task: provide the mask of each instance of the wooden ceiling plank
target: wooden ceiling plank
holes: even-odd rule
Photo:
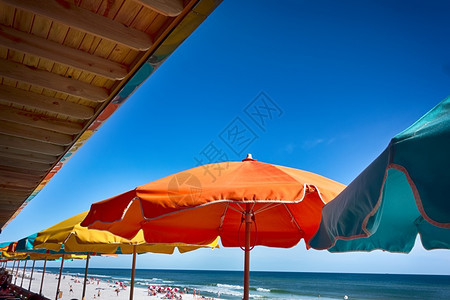
[[[38,15],[34,15],[34,18],[33,25],[29,33],[35,36],[46,39],[52,26],[53,21],[46,18]]]
[[[67,134],[77,134],[81,132],[83,128],[81,124],[70,122],[64,121],[49,117],[28,112],[22,110],[16,109],[2,105],[0,105],[0,120],[4,120],[40,128],[54,131]]]
[[[167,26],[163,26],[166,25],[164,24],[169,25],[170,21],[171,20],[167,17],[162,15],[158,15],[152,23],[150,27],[147,29],[147,33],[156,38],[160,36],[161,33],[165,30]]]
[[[16,89],[11,87],[0,85],[0,101],[10,102],[27,107],[52,112],[66,116],[81,119],[88,119],[92,118],[94,114],[94,110],[93,108],[70,102],[56,98],[45,96],[41,94],[38,94],[20,89]]]
[[[29,34],[1,25],[0,26],[0,45],[9,48],[43,58],[58,62],[59,63],[82,70],[114,80],[119,80],[124,79],[128,72],[127,67],[113,61],[66,46]]]
[[[113,1],[101,1],[100,5],[96,11],[96,13],[104,16],[110,18],[114,18],[114,17],[122,6],[124,5],[124,0],[117,0]],[[81,5],[80,6],[84,8],[89,9],[86,5],[86,1],[82,1]]]
[[[66,149],[65,147],[58,145],[51,144],[44,142],[36,141],[28,139],[16,137],[12,136],[0,135],[0,145],[7,147],[19,149],[26,150],[33,152],[51,155],[55,155],[56,156],[62,154]]]
[[[127,1],[121,6],[120,10],[119,10],[114,18],[114,20],[126,25],[126,26],[130,26],[139,13],[143,8],[143,6],[138,3],[134,1]]]
[[[7,159],[2,161],[2,166],[8,166],[14,168],[27,169],[25,170],[35,171],[46,172],[50,169],[51,165],[33,162],[26,162],[21,160]]]
[[[84,98],[98,102],[104,102],[108,97],[108,92],[106,89],[73,79],[64,77],[56,74],[41,70],[17,63],[6,60],[0,60],[0,76],[15,80],[20,81],[61,92],[71,95]]]
[[[8,182],[8,179],[17,180],[33,181],[35,183],[39,183],[41,176],[37,176],[27,175],[11,172],[0,171],[0,182],[4,183]]]
[[[33,190],[28,189],[24,190],[4,189],[2,189],[2,197],[4,197],[6,195],[17,198],[22,200],[27,198],[28,196],[32,191]]]
[[[10,187],[12,188],[8,188],[4,187],[6,188],[1,189],[1,194],[2,196],[6,195],[10,195],[14,197],[18,197],[22,198],[22,202],[25,199],[33,192],[34,188],[30,188],[26,189],[22,188],[16,188]]]
[[[39,171],[35,170],[26,169],[24,168],[20,168],[16,166],[15,167],[9,166],[4,166],[0,164],[0,171],[4,171],[17,173],[20,174],[25,174],[39,176],[44,177],[46,174],[46,172]],[[21,160],[20,158],[17,160]]]
[[[37,162],[41,163],[50,164],[54,163],[57,158],[57,156],[55,156],[43,154],[31,152],[25,150],[21,150],[7,147],[0,146],[0,159],[9,158],[28,161],[33,162]],[[2,170],[1,166],[0,170]],[[16,172],[18,172],[17,169]]]
[[[21,203],[23,203],[23,201],[18,201],[17,204],[17,206],[8,205],[7,207],[2,207],[2,209],[0,209],[0,218],[3,220],[0,220],[4,223],[8,221],[14,214],[16,211],[19,206],[20,208]]]
[[[16,196],[6,195],[1,195],[0,200],[1,198],[0,206],[0,210],[11,210],[15,207],[19,207],[20,205],[24,200],[24,198],[20,198]]]
[[[142,5],[151,9],[163,15],[173,17],[177,16],[182,12],[183,8],[183,1],[181,0],[134,0]]]
[[[102,16],[68,2],[60,0],[23,0],[19,1],[11,0],[1,0],[12,6],[32,12],[46,17],[76,29],[96,35],[108,40],[125,45],[136,50],[145,51],[149,49],[152,45],[152,41],[149,35],[108,18]]]
[[[139,12],[139,13],[130,25],[137,29],[141,31],[146,32],[148,28],[152,24],[154,20],[159,14],[156,12],[152,10],[145,7]]]
[[[16,28],[23,31],[29,31],[32,25],[33,19],[33,13],[28,11],[16,10],[15,13],[14,20],[14,24],[13,22],[12,27]]]
[[[23,125],[16,123],[5,121],[0,121],[0,133],[6,135],[24,138],[38,141],[45,142],[57,145],[66,146],[73,142],[73,136],[59,133],[52,131],[47,130]]]
[[[13,194],[9,191],[5,191],[5,189],[3,189],[1,190],[0,199],[8,201],[22,201],[28,197],[32,191],[27,191],[30,189],[23,189],[23,187],[21,192],[19,191],[14,194]]]
[[[32,182],[19,182],[15,183],[1,183],[0,185],[0,189],[7,188],[18,188],[29,189],[37,186],[39,184]]]
[[[15,14],[15,9],[16,8],[5,5],[4,4],[0,2],[0,23],[3,24],[11,25],[13,22],[13,21]]]

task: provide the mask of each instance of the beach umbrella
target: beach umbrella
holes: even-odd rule
[[[140,186],[135,189],[103,201],[92,204],[86,219],[82,222],[82,226],[109,231],[117,235],[131,239],[142,229],[145,240],[150,243],[164,243],[177,242],[197,244],[206,244],[211,242],[219,235],[224,247],[241,247],[244,251],[244,298],[248,300],[249,278],[249,251],[256,245],[287,248],[295,245],[304,237],[306,244],[319,226],[322,206],[342,191],[345,186],[322,176],[301,170],[256,161],[249,156],[241,162],[224,162],[204,165]]]
[[[317,249],[327,249],[331,252],[385,250],[392,252],[410,252],[419,233],[424,249],[450,249],[450,203],[447,191],[450,181],[450,98],[447,98],[431,110],[408,128],[394,137],[386,149],[334,200],[324,207],[320,227],[315,236],[310,242],[311,246]]]
[[[10,246],[7,250],[3,250],[1,256],[10,260],[18,261],[16,272],[16,281],[17,279],[17,273],[20,261],[23,260],[44,260],[43,272],[41,280],[40,289],[39,293],[41,296],[42,292],[47,259],[48,260],[52,260],[77,259],[86,259],[86,255],[70,254],[69,255],[61,254],[42,253],[34,252],[23,252],[11,251],[12,250],[16,250],[17,241],[13,243],[15,244]],[[32,278],[30,278],[30,285],[28,289],[30,291],[31,282]],[[14,265],[12,270],[14,272]],[[33,270],[34,268],[34,262],[33,264]]]
[[[210,243],[206,245],[197,245],[177,243],[155,244],[150,244],[145,241],[142,233],[138,234],[132,239],[126,239],[105,231],[101,231],[80,226],[81,221],[85,218],[88,212],[86,211],[65,220],[36,234],[33,244],[33,249],[49,249],[55,251],[63,251],[66,253],[77,253],[126,254],[132,254],[133,256],[130,292],[130,299],[133,298],[136,257],[136,253],[159,253],[172,254],[176,248],[182,253],[206,247],[210,248],[214,248],[218,246],[218,236]],[[85,292],[89,255],[86,263],[85,276],[82,299],[85,295]]]
[[[38,259],[45,259],[44,263],[43,274],[41,281],[40,295],[42,292],[43,280],[44,278],[46,263],[48,259],[53,260],[61,260],[60,271],[57,286],[55,299],[57,300],[64,260],[81,259],[87,259],[86,253],[70,253],[68,256],[64,250],[56,251],[52,251],[45,249],[34,249],[33,244],[38,233],[36,233],[19,240],[14,244],[14,252],[17,253],[27,254],[28,255],[25,259],[25,266],[28,259],[32,259],[34,261]],[[22,281],[25,273],[25,267],[23,272]],[[28,291],[31,286],[31,277]],[[33,268],[32,275],[34,270],[34,262],[33,263]]]
[[[71,255],[66,255],[63,249],[59,251],[50,251],[46,249],[34,249],[33,244],[38,233],[36,233],[19,240],[17,242],[15,245],[15,253],[25,253],[30,254],[35,257],[42,257],[45,259],[43,276],[41,280],[41,294],[42,289],[46,263],[48,258],[52,259],[57,259],[61,258],[60,274],[57,285],[56,294],[55,298],[57,299],[59,290],[61,277],[64,261],[66,259],[87,259],[85,253],[71,253]],[[25,273],[25,269],[22,278],[22,282]],[[30,281],[29,290],[31,286],[31,278]],[[34,261],[33,263],[33,272],[34,270]],[[26,265],[26,259],[25,262]]]

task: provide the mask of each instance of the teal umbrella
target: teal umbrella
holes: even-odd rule
[[[408,128],[393,138],[385,151],[374,161],[345,189],[335,199],[324,206],[320,228],[309,242],[314,249],[327,249],[332,252],[384,250],[392,252],[410,252],[419,233],[424,249],[450,249],[450,189],[450,153],[450,97],[448,97]]]

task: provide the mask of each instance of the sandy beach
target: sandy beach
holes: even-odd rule
[[[130,287],[124,288],[114,282],[102,280],[101,278],[89,277],[86,286],[85,300],[98,299],[113,299],[122,300],[129,299],[130,295]],[[62,294],[58,295],[58,299],[67,300],[82,299],[83,281],[85,277],[79,276],[63,275],[60,284],[60,290]],[[134,299],[138,300],[143,299],[186,299],[190,300],[197,299],[206,299],[201,297],[195,297],[191,294],[187,293],[181,293],[177,291],[172,294],[178,298],[172,298],[166,297],[167,292],[156,293],[156,295],[149,295],[148,289],[134,287]],[[58,274],[45,273],[42,291],[42,295],[50,299],[55,299],[58,280]],[[31,285],[31,292],[39,293],[42,275],[40,271],[33,272],[33,279]],[[29,282],[28,276],[31,274],[27,272],[22,287],[28,290]],[[16,285],[20,286],[22,279],[21,271],[16,281]],[[164,288],[172,288],[165,285]],[[157,285],[154,290],[158,290]],[[15,279],[13,278],[13,284]]]

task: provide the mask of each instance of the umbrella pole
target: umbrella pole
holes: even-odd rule
[[[64,259],[64,254],[63,254],[61,259],[61,263],[59,275],[57,286],[55,300],[59,299],[58,298],[59,291],[60,287],[60,283],[62,274]]]
[[[250,258],[250,243],[251,231],[252,215],[250,212],[250,204],[246,204],[245,223],[245,237],[244,270],[244,291],[243,300],[248,300],[249,298],[249,280]]]
[[[90,256],[88,252],[86,260],[85,274],[83,287],[82,296],[82,300],[85,300],[86,285],[87,281],[88,269],[88,267]]]
[[[16,285],[18,274],[18,272],[20,264],[20,260],[19,260],[17,265],[15,277],[14,285]]]
[[[135,274],[136,256],[136,245],[133,245],[133,253],[132,270],[131,278],[130,291],[130,300],[133,300],[134,288],[134,280]]]
[[[43,269],[43,271],[42,275],[40,288],[39,295],[42,296],[42,291],[44,278],[46,265],[47,259],[47,257],[45,257]]]
[[[22,278],[20,287],[22,288],[23,283],[26,270],[27,260],[25,260],[25,262],[23,270]]]
[[[28,291],[30,291],[31,287],[31,285],[33,277],[34,270],[35,264],[35,262],[37,261],[33,260],[33,264],[31,273],[30,277],[29,288],[28,286]]]

